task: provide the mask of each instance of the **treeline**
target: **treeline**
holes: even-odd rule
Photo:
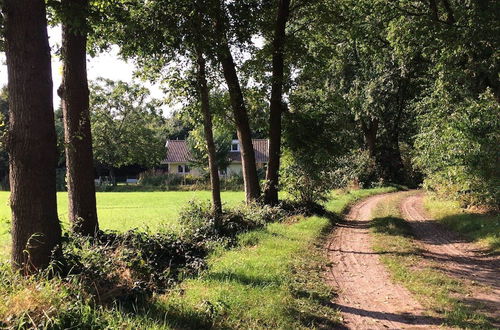
[[[3,0],[0,22],[8,69],[9,125],[5,139],[10,159],[10,182],[12,215],[13,265],[29,273],[46,266],[52,254],[57,254],[62,232],[57,217],[55,192],[56,142],[47,24],[62,24],[62,43],[63,81],[58,90],[62,105],[70,221],[74,232],[92,236],[99,230],[93,178],[94,159],[104,163],[150,160],[161,155],[161,145],[148,145],[148,139],[138,140],[137,135],[158,136],[158,130],[144,131],[150,122],[161,121],[152,109],[140,118],[138,125],[113,127],[113,112],[125,109],[120,102],[126,97],[133,103],[141,95],[133,94],[141,87],[113,85],[112,81],[92,99],[89,95],[86,57],[119,45],[121,57],[134,60],[141,78],[162,84],[170,101],[184,104],[184,115],[202,138],[212,189],[212,208],[215,215],[222,215],[217,148],[218,123],[223,122],[237,132],[242,156],[244,185],[247,201],[274,205],[278,203],[278,189],[283,188],[304,201],[320,201],[332,187],[354,184],[365,186],[392,183],[416,186],[423,181],[426,187],[460,199],[466,203],[498,206],[500,195],[500,133],[499,26],[500,4],[496,1],[417,0],[401,2],[382,0],[329,0],[225,1],[219,0],[159,1]],[[258,180],[252,137],[257,130],[269,139],[269,161],[264,184]],[[153,156],[123,152],[116,144],[118,139],[121,144],[136,143]],[[136,111],[123,111],[117,116],[123,119],[149,106],[139,102],[132,106]]]

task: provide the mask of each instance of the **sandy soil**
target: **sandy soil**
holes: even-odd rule
[[[372,251],[369,229],[369,220],[371,220],[371,211],[377,203],[389,195],[385,194],[371,197],[359,203],[352,207],[344,222],[338,224],[336,228],[327,241],[327,252],[331,265],[327,277],[328,281],[339,293],[335,303],[341,312],[343,317],[345,327],[352,329],[381,329],[424,328],[429,329],[436,328],[440,321],[424,315],[424,309],[403,286],[392,282],[389,274],[381,263],[378,255]]]
[[[487,255],[484,250],[476,244],[468,242],[455,233],[448,230],[442,225],[431,219],[424,210],[422,192],[405,198],[401,204],[402,215],[411,225],[418,243],[422,249],[423,256],[437,262],[438,268],[447,274],[467,281],[473,293],[463,299],[467,303],[474,304],[476,308],[480,305],[483,312],[491,317],[491,321],[496,328],[500,328],[500,256]]]

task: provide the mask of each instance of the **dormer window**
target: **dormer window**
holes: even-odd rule
[[[237,140],[233,140],[231,146],[231,152],[238,152],[240,151],[239,146],[239,141]]]

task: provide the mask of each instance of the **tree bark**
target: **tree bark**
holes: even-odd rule
[[[64,119],[64,126],[68,195],[69,202],[68,209],[69,218],[73,231],[83,235],[93,235],[99,230],[96,206],[92,144],[89,109],[89,94],[86,64],[86,54],[87,34],[84,14],[82,14],[79,31],[69,23],[63,24],[62,37],[63,80],[59,92],[62,99],[62,104]],[[81,13],[86,13],[88,6],[88,0],[63,0],[63,7],[78,6]]]
[[[219,172],[216,158],[216,148],[213,135],[212,122],[212,118],[209,100],[209,91],[206,76],[206,62],[202,52],[197,49],[198,79],[198,84],[202,111],[204,119],[204,130],[208,153],[208,157],[212,195],[213,210],[216,215],[222,214],[222,207],[220,188]]]
[[[370,158],[374,158],[376,155],[376,147],[378,128],[379,123],[378,119],[372,119],[374,120],[370,120],[368,125],[363,121],[361,121],[361,126],[364,136],[366,146],[368,150]]]
[[[258,179],[255,157],[247,111],[235,65],[229,46],[224,25],[222,9],[222,4],[218,2],[218,6],[215,21],[216,34],[218,35],[218,57],[223,69],[223,73],[228,87],[230,97],[230,101],[237,129],[237,135],[239,140],[242,164],[245,192],[247,203],[260,199],[260,187]]]
[[[284,52],[286,33],[285,35],[286,24],[289,17],[290,7],[290,0],[278,0],[278,5],[273,44],[272,75],[272,84],[270,104],[269,131],[269,158],[266,176],[267,183],[264,198],[265,204],[274,205],[278,203],[278,194],[279,174],[281,147],[281,124],[283,108],[283,103],[282,96],[283,92],[284,66]]]
[[[9,130],[8,149],[10,157],[10,182],[11,194],[10,201],[12,212],[12,264],[14,268],[22,270],[26,273],[32,273],[47,266],[52,253],[58,251],[61,240],[61,228],[58,220],[56,198],[56,139],[52,95],[51,57],[48,41],[45,1],[41,0],[4,0],[6,53],[8,73],[9,103]]]

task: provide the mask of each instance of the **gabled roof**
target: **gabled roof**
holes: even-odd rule
[[[191,159],[189,151],[187,144],[185,140],[168,140],[166,144],[167,151],[166,160],[164,160],[168,163],[183,163],[187,162]]]
[[[185,163],[190,162],[191,158],[188,146],[186,140],[168,140],[166,144],[167,152],[166,156],[165,163]],[[259,163],[267,163],[269,158],[268,139],[252,139],[255,154],[256,162]],[[232,162],[241,162],[241,152],[229,152],[229,156]]]

